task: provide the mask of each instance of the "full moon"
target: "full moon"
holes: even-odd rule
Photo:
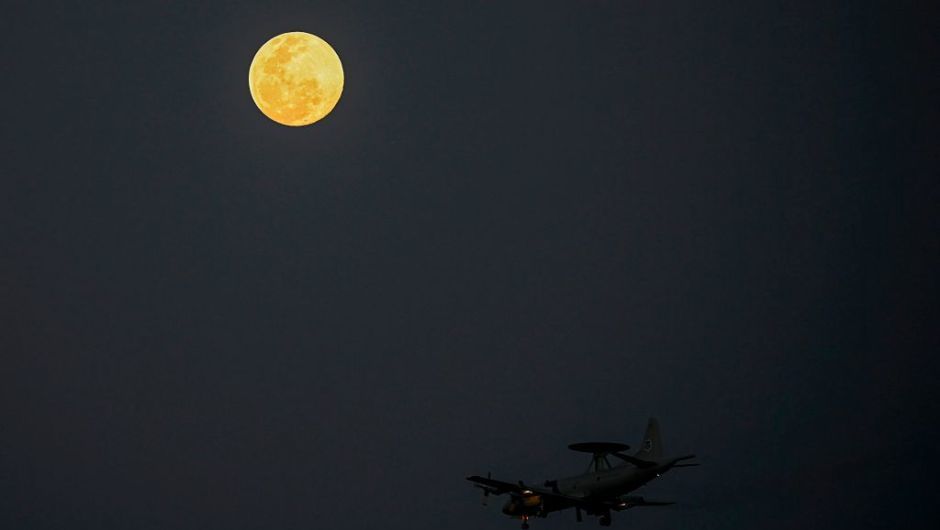
[[[262,113],[275,122],[290,126],[305,126],[320,120],[332,111],[341,96],[344,84],[344,74],[339,57],[327,42],[312,34],[301,32],[290,32],[276,36],[265,43],[254,56],[249,71],[249,87],[252,98]]]

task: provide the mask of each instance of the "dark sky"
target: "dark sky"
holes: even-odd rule
[[[617,528],[913,528],[937,515],[938,301],[938,13],[933,3],[693,1],[335,2],[76,2],[5,6],[0,233],[0,527],[14,529],[515,529],[519,523],[483,506],[463,476],[490,471],[507,480],[538,480],[583,470],[585,457],[565,450],[572,441],[608,439],[637,444],[649,414],[660,418],[668,453],[699,453],[702,467],[672,472],[640,493],[681,503],[666,509],[632,510],[614,517]],[[256,49],[271,36],[293,29],[315,33],[334,45],[344,64],[347,86],[335,111],[322,122],[300,129],[278,126],[259,113],[248,94],[247,69]],[[574,528],[572,512],[535,521],[535,530]]]

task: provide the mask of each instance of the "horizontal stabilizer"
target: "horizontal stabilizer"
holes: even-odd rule
[[[665,506],[675,504],[675,502],[667,501],[663,501],[647,500],[643,497],[637,496],[630,496],[626,497],[622,497],[620,502],[617,506],[618,511],[640,506]]]

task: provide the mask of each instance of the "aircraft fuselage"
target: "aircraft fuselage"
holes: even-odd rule
[[[585,498],[597,497],[602,498],[618,497],[633,491],[659,476],[670,468],[669,464],[659,464],[646,468],[638,468],[626,464],[603,470],[560,479],[556,481],[546,481],[545,486],[557,488],[557,492],[570,497]],[[555,499],[543,498],[538,494],[510,499],[503,507],[503,513],[513,516],[544,516],[551,512],[570,508],[572,504]]]
[[[487,496],[509,494],[511,499],[502,507],[505,514],[522,520],[522,530],[528,530],[530,517],[546,517],[551,512],[573,508],[578,522],[582,521],[583,513],[597,517],[600,526],[610,526],[612,512],[618,512],[635,507],[664,506],[675,503],[667,501],[648,500],[641,496],[628,494],[675,467],[686,467],[698,465],[697,463],[681,463],[696,457],[692,454],[665,458],[658,421],[650,417],[640,449],[631,454],[627,453],[629,446],[618,442],[601,442],[593,441],[573,443],[568,446],[571,450],[592,455],[590,465],[583,474],[547,481],[538,485],[526,485],[522,480],[515,483],[474,475],[466,478],[483,490],[484,502]],[[619,465],[610,465],[612,456]]]
[[[609,470],[588,473],[558,480],[557,488],[563,493],[575,497],[608,496],[617,496],[625,494],[638,488],[660,475],[660,466],[644,469],[640,469],[627,465],[615,467]]]

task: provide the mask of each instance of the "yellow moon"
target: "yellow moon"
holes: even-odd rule
[[[341,96],[344,84],[344,72],[338,55],[326,41],[312,34],[301,32],[290,32],[276,36],[265,43],[254,56],[249,71],[249,86],[252,98],[263,114],[277,123],[290,126],[305,126],[320,120],[332,111]]]

